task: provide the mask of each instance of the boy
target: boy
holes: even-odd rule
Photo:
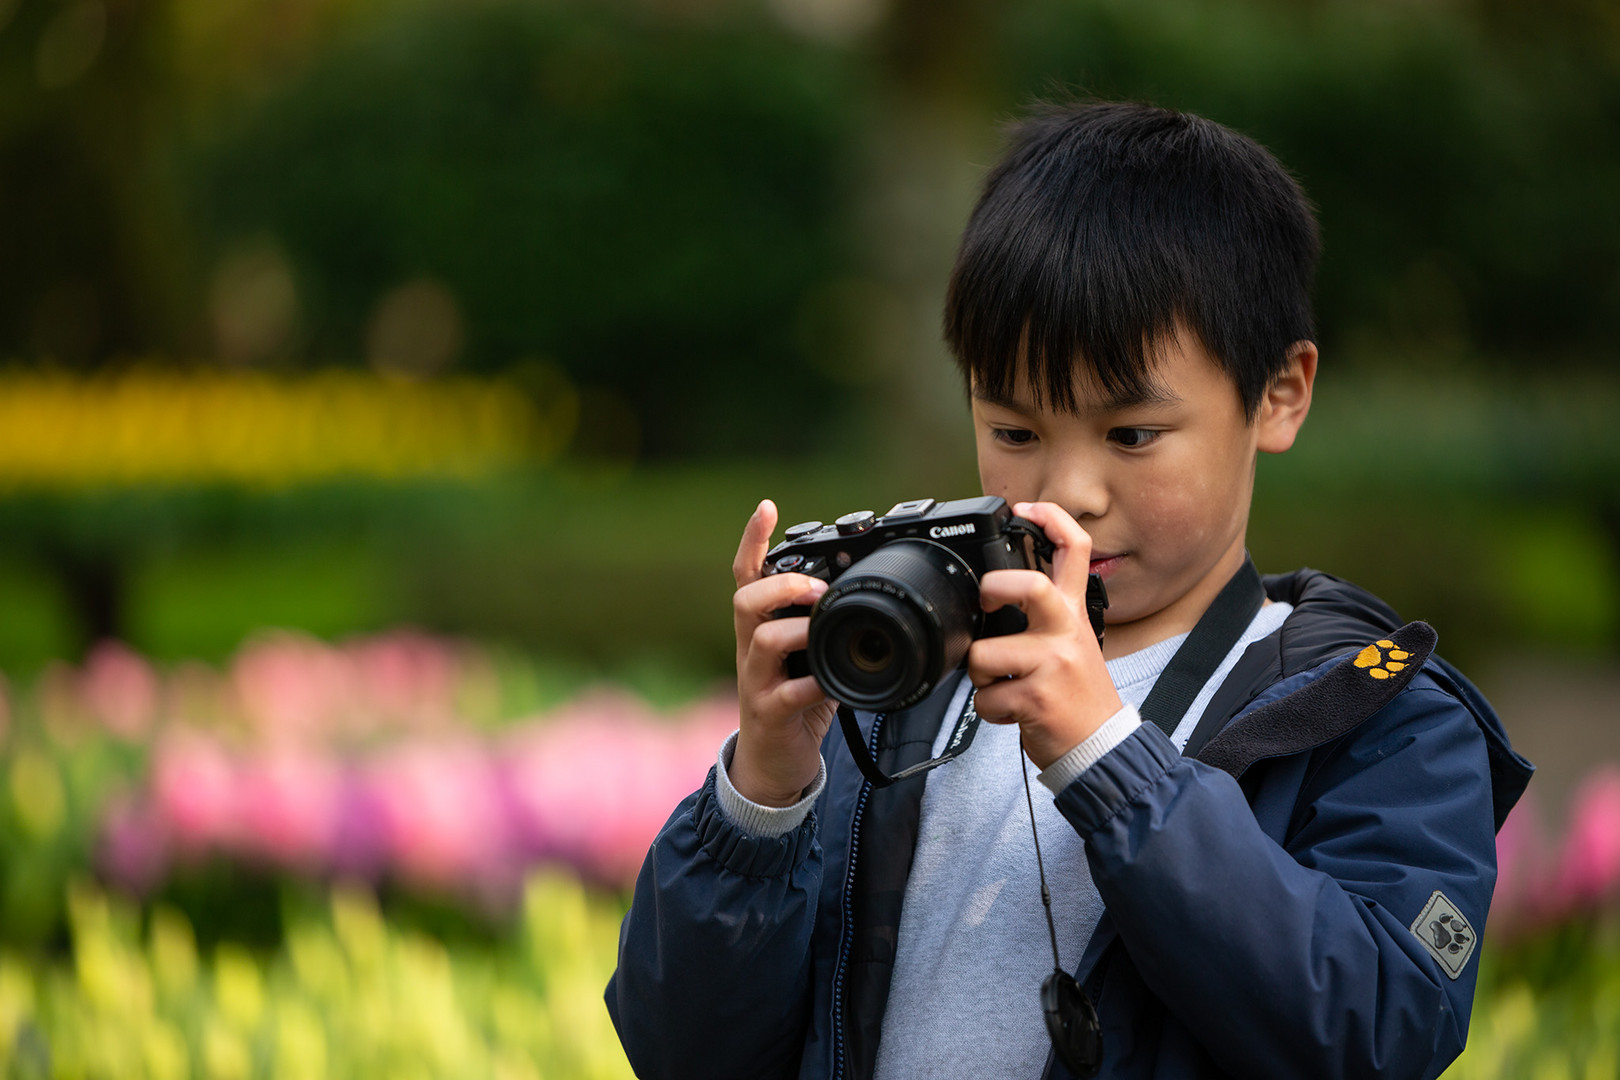
[[[678,808],[648,854],[625,925],[607,1003],[631,1061],[642,1077],[1067,1077],[1073,1073],[1052,1055],[1037,989],[1053,967],[1028,816],[1038,821],[1060,953],[1099,1013],[1103,1076],[1434,1077],[1462,1050],[1495,868],[1494,831],[1529,779],[1490,708],[1462,676],[1431,654],[1435,636],[1354,587],[1312,570],[1260,581],[1244,546],[1256,453],[1288,450],[1309,409],[1317,362],[1308,296],[1318,245],[1314,217],[1292,178],[1258,145],[1206,120],[1142,106],[1104,103],[1046,111],[1021,125],[968,223],[946,301],[946,333],[969,389],[983,489],[1043,528],[1056,547],[1051,572],[991,571],[980,582],[984,608],[1019,605],[1028,630],[972,644],[964,672],[903,713],[859,719],[888,772],[937,754],[964,709],[990,720],[966,755],[921,777],[874,789],[829,730],[834,708],[811,678],[788,678],[782,658],[806,644],[808,619],[770,617],[826,590],[804,575],[759,576],[776,511],[765,501],[747,525],[734,568],[741,722],[705,786]],[[1111,602],[1101,649],[1086,622],[1087,573],[1104,577]],[[1026,810],[1025,755],[1056,799]]]

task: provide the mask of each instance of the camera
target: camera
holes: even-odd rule
[[[787,657],[790,676],[813,674],[826,694],[843,705],[872,712],[904,709],[926,698],[947,674],[961,665],[973,640],[1023,631],[1027,623],[1021,611],[1010,605],[986,614],[979,603],[979,579],[992,569],[1037,569],[1039,558],[1049,558],[1052,546],[1038,526],[1013,516],[1004,498],[990,496],[942,502],[927,498],[898,503],[880,517],[867,510],[846,514],[828,526],[814,520],[789,527],[784,541],[766,553],[763,573],[798,572],[829,581],[829,587],[811,608],[796,606],[779,610],[777,617],[810,614],[808,647]],[[1101,640],[1102,610],[1107,604],[1100,579],[1093,576],[1087,602],[1093,628]],[[1032,539],[1035,554],[1026,551],[1025,537]]]

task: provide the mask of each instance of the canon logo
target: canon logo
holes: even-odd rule
[[[940,539],[965,535],[970,535],[976,531],[974,523],[963,523],[957,525],[932,527],[929,531],[930,538]]]

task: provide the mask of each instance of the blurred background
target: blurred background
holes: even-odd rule
[[[1620,1067],[1620,381],[1620,8],[1593,0],[555,0],[0,0],[0,1052],[8,1077],[628,1076],[600,1000],[629,883],[652,834],[733,726],[728,568],[743,521],[766,495],[790,521],[977,491],[965,405],[939,337],[940,304],[956,238],[1008,119],[1037,95],[1128,97],[1201,113],[1258,138],[1295,172],[1319,207],[1326,247],[1317,299],[1323,360],[1314,414],[1294,452],[1262,462],[1250,543],[1263,571],[1313,564],[1363,584],[1439,630],[1442,649],[1496,701],[1519,748],[1543,768],[1506,830],[1470,1050],[1449,1076],[1616,1077]]]

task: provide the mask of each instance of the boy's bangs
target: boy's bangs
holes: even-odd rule
[[[1157,385],[1152,372],[1157,346],[1178,334],[1177,313],[1169,298],[1152,296],[1154,290],[1121,267],[1110,265],[1105,271],[1088,265],[1080,245],[1066,239],[1048,238],[1045,252],[1010,237],[1005,251],[976,253],[975,264],[1004,264],[977,283],[971,271],[957,274],[947,309],[947,333],[963,375],[976,395],[992,400],[1013,401],[1021,369],[1034,406],[1072,413],[1081,407],[1077,388],[1090,388],[1104,401],[1120,406],[1152,398]],[[1059,258],[1073,264],[1056,273],[1043,273],[1040,268]]]
[[[1184,245],[1178,243],[1159,196],[1162,183],[1145,183],[1136,168],[1076,168],[1061,140],[1045,161],[1024,161],[1027,143],[990,176],[987,194],[967,227],[947,294],[945,332],[959,364],[975,389],[1005,400],[1011,394],[1021,364],[1026,364],[1029,388],[1037,404],[1072,413],[1078,406],[1074,383],[1089,381],[1109,401],[1128,401],[1149,395],[1154,346],[1177,331],[1178,301],[1192,291]]]

